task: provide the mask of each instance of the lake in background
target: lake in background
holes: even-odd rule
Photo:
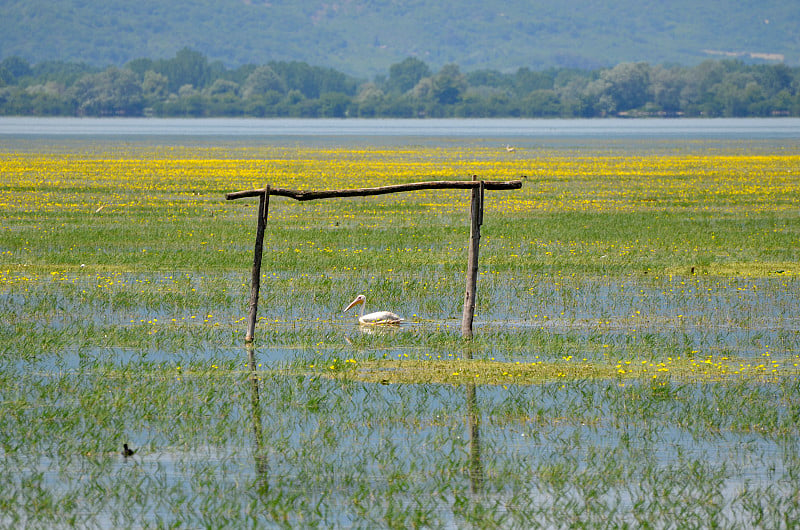
[[[0,117],[0,136],[29,137],[46,136],[210,136],[293,137],[325,136],[334,137],[350,136],[506,138],[604,138],[609,137],[769,139],[800,139],[800,118],[666,119],[579,119],[575,120],[547,119],[538,120],[522,119],[263,119],[235,118],[187,119],[133,118],[56,118]]]

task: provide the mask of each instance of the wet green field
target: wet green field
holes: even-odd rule
[[[462,140],[409,146],[256,146],[243,141],[223,145],[159,146],[148,143],[49,144],[43,140],[22,150],[0,145],[3,176],[0,195],[0,526],[351,527],[791,527],[800,517],[800,285],[798,280],[800,153],[772,143],[603,143],[517,147],[515,153]],[[474,340],[460,338],[468,230],[468,191],[447,191],[303,203],[272,197],[265,245],[260,311],[253,348],[244,345],[257,200],[224,201],[224,193],[272,184],[290,188],[324,189],[460,178],[476,174],[488,180],[523,179],[522,190],[486,192]],[[342,309],[358,293],[367,295],[368,310],[392,310],[408,320],[399,328],[362,328]]]

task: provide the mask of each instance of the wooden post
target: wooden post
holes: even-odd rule
[[[251,292],[249,306],[248,326],[245,341],[249,343],[253,342],[257,315],[259,293],[264,234],[268,217],[270,186],[266,186],[264,192],[259,195],[259,203],[256,238],[255,245],[251,281]]]
[[[480,186],[472,188],[471,197],[471,215],[470,238],[468,252],[468,260],[466,282],[466,288],[461,328],[463,338],[472,338],[472,328],[476,299],[476,287],[478,271],[478,263],[480,232],[480,228],[483,218],[483,207],[484,181],[480,181]],[[473,181],[477,180],[477,176],[473,175]]]

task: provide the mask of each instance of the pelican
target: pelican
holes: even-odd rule
[[[371,313],[364,315],[366,297],[362,294],[360,294],[344,309],[344,313],[348,311],[356,305],[361,305],[359,312],[359,323],[365,325],[389,324],[389,325],[401,323],[405,319],[389,311],[380,311]]]
[[[515,147],[514,147],[509,144],[506,145],[506,150],[509,152],[513,152],[515,151]]]

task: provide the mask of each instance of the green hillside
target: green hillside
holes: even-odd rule
[[[647,0],[434,0],[192,0],[140,0],[136,2],[117,0],[5,0],[0,18],[0,59],[16,55],[32,62],[51,60],[82,62],[98,66],[121,65],[134,58],[168,58],[186,46],[230,67],[249,63],[262,64],[272,61],[301,61],[364,77],[386,72],[388,66],[412,55],[437,68],[448,63],[457,63],[466,71],[482,68],[510,71],[522,66],[537,69],[552,67],[596,68],[631,61],[693,65],[707,58],[734,56],[747,60],[800,64],[800,10],[792,0],[765,0],[758,2],[675,0],[666,3]]]

